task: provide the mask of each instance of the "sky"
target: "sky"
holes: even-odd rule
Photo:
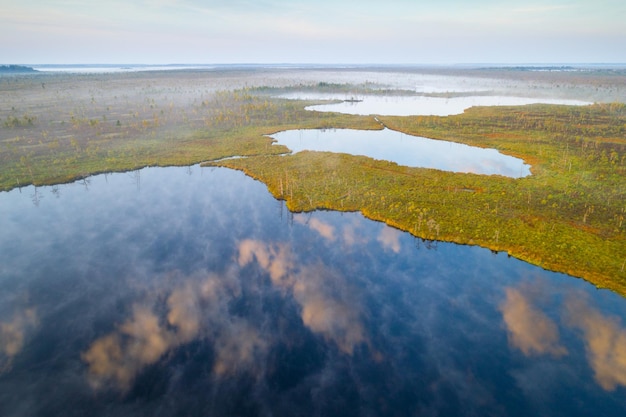
[[[106,0],[0,0],[0,64],[84,64],[107,63],[162,64],[185,63],[207,64],[216,63],[426,64],[486,63],[626,63],[626,0],[437,0],[257,0]]]

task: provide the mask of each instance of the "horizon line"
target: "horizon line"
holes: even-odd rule
[[[360,63],[338,62],[334,63],[314,62],[219,62],[209,63],[187,62],[153,63],[123,62],[82,62],[54,63],[0,63],[0,66],[9,66],[13,65],[24,66],[54,67],[75,66],[103,66],[107,67],[124,66],[162,67],[175,66],[195,66],[199,67],[218,66],[318,66],[331,67],[350,66],[359,67],[370,66],[393,67],[444,67],[467,66],[496,66],[505,67],[528,66],[543,66],[547,67],[570,66],[626,66],[626,62],[543,62],[521,62],[469,62],[447,63],[404,63],[400,62],[396,63],[369,62]]]

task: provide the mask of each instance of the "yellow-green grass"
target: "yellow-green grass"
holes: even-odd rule
[[[500,251],[548,269],[568,273],[626,296],[626,141],[623,133],[626,120],[626,106],[615,104],[580,107],[538,105],[518,107],[472,109],[461,115],[446,117],[378,117],[386,126],[406,133],[496,148],[506,153],[518,156],[533,164],[533,176],[517,179],[403,167],[394,163],[362,157],[318,152],[303,152],[288,156],[260,156],[252,158],[222,161],[217,164],[241,170],[265,183],[274,196],[285,199],[289,208],[294,211],[322,209],[360,211],[369,218],[382,221],[421,238],[477,245]]]
[[[532,165],[533,176],[517,179],[403,167],[390,162],[348,155],[310,151],[280,157],[288,149],[274,145],[267,135],[281,130],[301,128],[336,128],[381,129],[381,125],[372,117],[313,112],[304,109],[312,101],[292,101],[257,96],[245,90],[216,93],[208,99],[183,107],[149,104],[135,111],[133,101],[118,107],[106,103],[92,110],[88,102],[73,110],[41,110],[34,104],[27,114],[16,111],[9,116],[33,123],[8,123],[0,127],[0,190],[28,184],[42,185],[65,182],[96,173],[128,170],[155,165],[187,165],[205,161],[240,170],[264,182],[274,196],[285,200],[292,211],[323,209],[357,211],[424,239],[478,245],[509,254],[548,269],[565,272],[626,296],[626,105],[610,104],[581,107],[542,105],[470,109],[461,115],[445,117],[377,117],[385,126],[405,133],[493,148],[524,159]],[[231,156],[248,156],[240,159],[217,160]]]

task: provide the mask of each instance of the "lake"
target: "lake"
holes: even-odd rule
[[[521,159],[502,154],[496,150],[476,147],[463,144],[408,135],[385,128],[381,130],[325,129],[306,129],[283,131],[270,135],[277,143],[285,146],[295,153],[305,150],[344,153],[367,156],[376,159],[391,161],[403,166],[429,168],[446,171],[492,175],[501,175],[516,178],[524,177],[530,175],[530,166]]]
[[[51,187],[27,187],[0,194],[0,416],[89,415],[93,416],[226,415],[315,415],[334,416],[379,415],[617,416],[626,414],[626,302],[622,297],[563,274],[553,273],[486,249],[420,240],[356,213],[318,212],[294,214],[268,193],[266,187],[236,171],[195,166],[186,168],[149,168],[134,172],[94,176],[83,181]]]
[[[463,113],[466,109],[476,106],[517,106],[535,104],[589,105],[594,103],[580,100],[491,95],[482,95],[477,91],[462,91],[454,90],[450,92],[439,93],[444,95],[449,93],[450,97],[426,95],[403,96],[399,95],[367,95],[346,93],[336,94],[314,93],[292,93],[280,95],[279,97],[291,99],[330,100],[342,100],[338,103],[324,104],[308,106],[307,110],[326,112],[335,112],[356,115],[407,116],[418,115],[449,116]]]

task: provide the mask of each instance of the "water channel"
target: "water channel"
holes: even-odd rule
[[[626,414],[626,300],[611,292],[596,289],[582,280],[551,272],[482,248],[423,241],[355,213],[321,212],[292,214],[268,193],[265,186],[234,170],[195,167],[183,168],[150,168],[135,172],[95,176],[79,182],[51,187],[27,187],[0,195],[0,416],[17,416],[302,415],[346,416],[379,415],[617,416]]]

